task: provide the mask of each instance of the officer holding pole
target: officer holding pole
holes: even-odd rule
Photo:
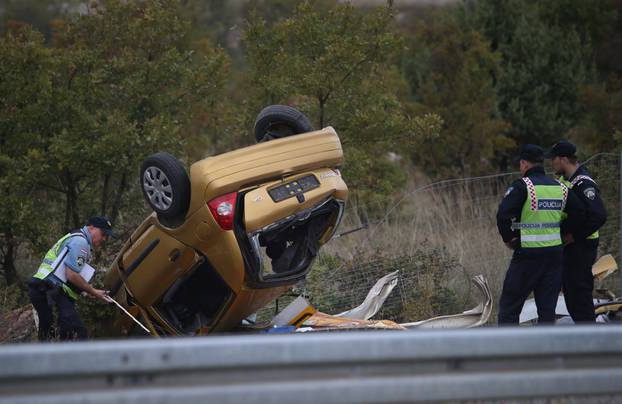
[[[61,340],[86,339],[88,335],[85,327],[75,307],[75,303],[82,291],[105,303],[110,303],[110,299],[104,290],[92,288],[89,282],[95,270],[87,264],[91,258],[93,248],[99,248],[104,241],[112,235],[112,226],[106,217],[91,217],[85,226],[69,233],[60,238],[46,254],[36,273],[28,283],[29,289],[29,296],[39,318],[39,331],[38,336],[40,341],[47,341],[53,338],[53,307],[57,307],[58,317],[58,322]]]

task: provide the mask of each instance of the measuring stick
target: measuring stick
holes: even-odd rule
[[[127,315],[135,322],[139,325],[147,332],[151,334],[150,330],[148,329],[138,320],[131,314],[121,305],[114,299],[110,296],[106,295],[107,298],[115,304]]]

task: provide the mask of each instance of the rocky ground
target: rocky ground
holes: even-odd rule
[[[0,344],[26,342],[34,342],[37,338],[37,327],[36,323],[37,319],[33,306],[29,304],[29,305],[10,311],[0,313]]]

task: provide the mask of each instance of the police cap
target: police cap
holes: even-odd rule
[[[573,144],[565,140],[561,140],[554,145],[548,153],[544,156],[548,158],[561,157],[570,157],[574,158],[576,153],[576,146]]]
[[[525,160],[534,163],[542,163],[544,160],[544,150],[539,146],[532,144],[526,144],[521,148],[518,160]]]
[[[94,216],[89,218],[87,222],[87,226],[92,226],[100,229],[109,237],[113,237],[112,229],[112,225],[108,218],[101,216]]]

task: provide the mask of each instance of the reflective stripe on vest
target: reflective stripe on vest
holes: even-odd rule
[[[44,258],[37,271],[33,277],[39,279],[44,279],[48,276],[53,273],[54,270],[51,265],[57,258],[61,250],[61,246],[63,245],[64,241],[74,236],[80,236],[86,238],[82,233],[68,233],[56,242],[52,247],[46,254]],[[67,284],[63,283],[62,288],[69,296],[75,300],[79,297],[79,292],[74,290]]]
[[[572,189],[576,184],[582,180],[588,180],[594,183],[594,184],[598,184],[592,178],[586,175],[578,175],[578,176],[574,178],[571,182],[567,180],[562,176],[559,181],[563,183],[567,186]],[[599,232],[598,230],[595,232],[586,238],[588,239],[598,239],[599,237]]]
[[[526,248],[540,248],[558,246],[562,244],[559,226],[562,218],[562,214],[567,198],[568,192],[568,188],[564,185],[560,183],[552,185],[534,185],[530,179],[526,177],[522,179],[525,183],[527,187],[527,196],[521,214],[521,223],[516,226],[520,229],[521,247]]]
[[[559,234],[545,234],[543,235],[521,235],[521,241],[532,242],[540,242],[553,241],[557,241],[561,240]],[[560,244],[555,244],[558,245]]]

